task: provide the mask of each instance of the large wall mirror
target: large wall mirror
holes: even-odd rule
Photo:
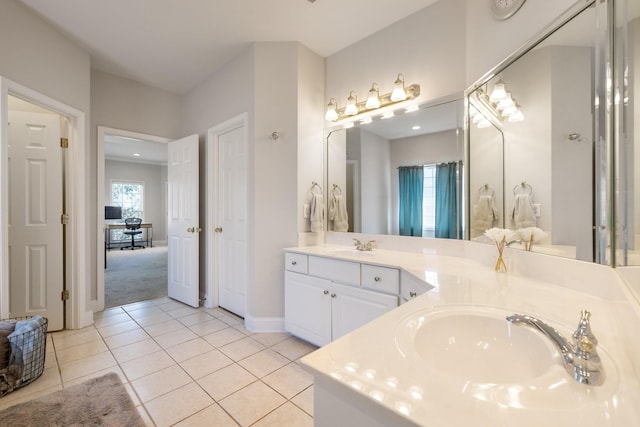
[[[333,231],[428,237],[463,238],[462,222],[462,162],[464,155],[463,119],[464,114],[462,94],[397,111],[380,115],[326,130],[327,163],[326,174],[327,230]]]
[[[617,68],[613,80],[617,101],[617,127],[621,130],[618,134],[616,181],[618,185],[616,193],[616,248],[614,261],[616,265],[640,266],[640,104],[640,25],[640,1],[628,0],[625,8],[616,15],[616,50],[619,54],[616,60]]]
[[[561,24],[493,70],[466,92],[467,100],[469,203],[469,239],[485,241],[484,230],[495,227],[517,230],[536,228],[542,230],[539,240],[531,248],[535,251],[587,261],[596,261],[595,214],[596,165],[600,160],[595,152],[596,112],[594,88],[596,79],[596,9],[593,2],[581,4],[564,17]],[[517,241],[512,247],[520,247]]]

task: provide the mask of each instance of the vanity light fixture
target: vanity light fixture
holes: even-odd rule
[[[356,92],[351,91],[347,100],[347,105],[343,108],[338,108],[337,102],[335,98],[330,99],[325,116],[326,121],[334,122],[350,118],[359,114],[366,113],[404,101],[413,99],[420,95],[420,86],[415,84],[405,87],[403,74],[399,74],[394,84],[394,88],[392,92],[380,95],[379,88],[377,83],[373,83],[369,92],[366,100],[358,102]]]
[[[497,103],[504,99],[507,95],[505,84],[502,80],[503,79],[499,78],[498,82],[495,83],[493,90],[489,98],[489,100],[493,103]]]
[[[379,108],[381,104],[379,96],[379,89],[377,83],[373,83],[372,86],[373,87],[369,90],[369,94],[365,105],[367,109],[374,109]]]
[[[499,121],[507,120],[512,123],[524,120],[524,116],[520,106],[514,98],[511,92],[507,90],[504,82],[500,76],[498,81],[494,86],[492,93],[488,95],[486,88],[480,88],[476,91],[477,95],[476,99],[479,101],[479,106],[489,114],[493,115]],[[472,122],[478,124],[478,127],[486,127],[490,125],[490,121],[478,119],[476,115],[472,111]]]
[[[407,94],[405,90],[404,83],[404,77],[402,74],[398,74],[397,78],[394,83],[394,87],[392,92],[390,96],[390,101],[396,102],[403,101],[407,99]]]
[[[355,93],[355,91],[351,91],[348,98],[347,99],[347,103],[344,112],[347,116],[352,116],[358,114],[359,109],[357,105],[357,96]]]
[[[335,98],[331,98],[328,105],[326,113],[325,118],[328,121],[335,121],[338,119],[337,106],[337,102]]]

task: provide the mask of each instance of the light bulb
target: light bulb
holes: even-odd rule
[[[390,96],[390,100],[394,102],[403,101],[407,99],[407,95],[404,86],[404,78],[402,74],[398,74],[396,81],[394,83],[394,87],[392,92]]]
[[[345,115],[352,116],[358,114],[357,99],[357,98],[354,91],[351,91],[349,96],[347,99],[347,103],[344,111]]]
[[[498,103],[497,108],[502,111],[503,110],[513,107],[514,103],[511,97],[511,94],[507,92],[506,97]]]
[[[380,102],[378,85],[374,82],[371,89],[370,89],[368,97],[365,105],[367,109],[374,109],[379,108],[381,104]]]
[[[495,84],[492,92],[489,99],[492,103],[497,103],[504,99],[507,95],[507,93],[505,87],[505,83],[500,79]]]
[[[338,117],[337,108],[337,101],[333,98],[331,98],[326,111],[325,118],[328,121],[337,121]]]
[[[517,108],[515,112],[509,116],[508,121],[511,122],[517,122],[522,121],[524,120],[524,116],[520,108]]]

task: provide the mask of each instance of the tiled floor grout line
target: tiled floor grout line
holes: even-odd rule
[[[304,408],[295,403],[293,399],[306,391],[311,385],[301,390],[290,398],[288,398],[282,394],[277,390],[267,383],[263,381],[263,378],[279,370],[292,363],[298,364],[296,360],[292,360],[276,351],[275,352],[289,361],[284,365],[272,371],[265,374],[261,377],[257,377],[256,375],[249,371],[240,364],[240,362],[258,353],[269,349],[278,343],[267,346],[258,341],[254,340],[257,343],[264,348],[257,352],[246,356],[244,358],[237,360],[232,359],[221,350],[220,347],[212,345],[213,349],[218,351],[231,359],[233,363],[227,366],[234,364],[238,365],[242,369],[243,369],[256,378],[256,380],[229,394],[217,400],[202,387],[197,378],[195,378],[188,372],[184,368],[181,364],[192,358],[186,359],[180,362],[174,358],[160,342],[145,329],[145,326],[141,325],[136,318],[132,317],[131,312],[136,310],[127,311],[126,306],[120,306],[121,312],[126,314],[129,320],[125,320],[100,327],[94,326],[100,338],[113,358],[117,366],[126,377],[131,390],[137,397],[140,404],[150,420],[156,424],[147,409],[146,404],[138,393],[133,385],[133,380],[128,376],[114,353],[112,348],[108,345],[100,329],[126,322],[130,320],[134,322],[147,336],[151,340],[158,345],[161,349],[191,380],[196,385],[217,405],[232,419],[239,425],[242,425],[240,421],[236,419],[233,415],[226,410],[224,406],[220,404],[221,401],[239,391],[259,382],[282,397],[284,401],[276,407],[251,423],[253,425],[259,422],[288,403],[290,403],[305,413],[307,413]],[[189,325],[187,325],[179,319],[189,316],[189,314],[177,317],[172,316],[168,311],[164,311],[159,305],[154,303],[155,304],[143,306],[139,309],[143,310],[148,307],[155,307],[170,315],[172,319],[166,321],[176,321],[184,327],[192,332]],[[219,318],[214,316],[208,312],[203,311],[213,319],[219,320],[227,325],[226,327],[214,332],[214,333],[222,331],[229,328],[237,329],[234,327],[238,324],[230,324]],[[240,331],[244,337],[226,343],[221,347],[246,338],[252,339],[252,335],[246,335],[244,332]],[[190,341],[198,339],[204,339],[204,337],[195,332],[196,338],[178,344],[185,344]],[[152,400],[159,398],[171,392],[172,391],[167,391],[167,392],[154,397]],[[194,414],[189,414],[183,420],[179,420],[174,424],[177,424],[187,419]],[[135,380],[138,380],[154,373],[152,372]],[[223,313],[223,316],[232,316],[232,314]],[[147,327],[155,325],[163,322],[147,325]],[[196,413],[202,412],[209,407],[202,409]],[[195,309],[195,312],[203,312],[199,309]],[[127,362],[133,360],[138,358],[128,359]],[[160,334],[156,336],[161,336],[165,334]],[[60,371],[60,366],[58,363],[58,368]],[[213,372],[218,372],[221,368]],[[111,336],[119,335],[118,333]],[[200,322],[196,324],[203,323],[204,322]]]

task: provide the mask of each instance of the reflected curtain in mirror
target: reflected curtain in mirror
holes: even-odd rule
[[[406,236],[422,236],[423,214],[424,168],[421,166],[398,167],[399,173],[399,234]]]
[[[461,227],[461,219],[458,214],[459,210],[460,193],[459,188],[459,171],[462,162],[449,162],[436,165],[435,220],[435,238],[458,238]]]

